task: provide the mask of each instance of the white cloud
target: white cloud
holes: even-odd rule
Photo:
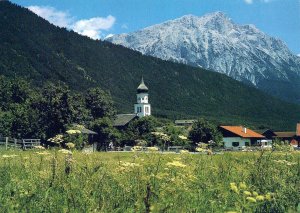
[[[46,6],[30,6],[27,8],[39,16],[47,20],[51,23],[57,26],[62,27],[69,27],[69,26],[72,22],[72,18],[69,14],[68,12],[59,11],[52,7]]]
[[[107,30],[111,29],[114,24],[116,19],[112,16],[110,15],[105,18],[101,17],[97,17],[85,20],[80,20],[75,23],[72,28],[74,31],[80,34],[90,37],[94,39],[99,39],[101,36],[101,31],[103,30]]]
[[[27,8],[39,16],[47,20],[51,23],[57,26],[61,27],[65,27],[69,29],[73,30],[79,34],[87,36],[93,39],[100,39],[103,30],[107,31],[112,28],[116,20],[116,18],[111,15],[104,17],[94,17],[90,19],[75,20],[69,13],[64,11],[60,11],[52,7],[46,6],[30,6]]]
[[[253,0],[243,0],[246,2],[244,3],[251,4],[253,3]]]
[[[242,0],[247,4],[253,4],[254,1],[259,1],[263,3],[268,3],[274,0]]]
[[[299,57],[300,57],[300,54],[296,55]]]

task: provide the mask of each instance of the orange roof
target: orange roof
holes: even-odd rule
[[[253,131],[253,130],[240,126],[220,126],[220,127],[237,135],[243,138],[264,138],[264,136],[258,133]]]
[[[300,136],[300,123],[298,123],[296,129],[296,135],[299,136]]]

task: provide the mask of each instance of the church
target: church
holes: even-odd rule
[[[149,103],[148,87],[145,84],[143,78],[142,78],[141,82],[137,89],[137,101],[135,105],[134,103],[134,110],[135,114],[139,117],[142,117],[151,115],[151,106]]]
[[[137,97],[136,102],[134,105],[134,113],[132,114],[120,114],[116,115],[116,117],[113,123],[113,126],[119,129],[123,129],[127,127],[131,121],[135,120],[136,119],[151,115],[151,105],[149,102],[149,91],[148,87],[144,84],[144,79],[142,78],[141,82],[137,88],[136,99]]]

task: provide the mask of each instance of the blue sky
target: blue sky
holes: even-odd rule
[[[270,35],[281,39],[286,43],[293,53],[300,54],[300,0],[13,0],[11,1],[23,6],[28,7],[33,11],[51,22],[59,26],[66,27],[84,35],[94,38],[103,38],[110,34],[117,34],[121,33],[132,32],[145,27],[189,14],[201,16],[207,13],[218,11],[224,12],[235,22],[239,24],[253,24],[261,30]]]

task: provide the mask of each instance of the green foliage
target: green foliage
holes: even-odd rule
[[[11,134],[12,125],[13,121],[13,117],[14,117],[10,111],[6,112],[8,111],[0,111],[0,134],[1,132],[2,136],[6,136]]]
[[[189,146],[190,142],[187,137],[188,133],[188,130],[184,127],[175,126],[174,124],[169,124],[165,126],[164,125],[163,131],[170,136],[170,141],[171,141],[170,145],[175,146],[185,146],[183,147]]]
[[[82,94],[70,91],[69,87],[63,83],[58,82],[58,84],[49,83],[40,89],[34,88],[30,85],[30,83],[21,78],[13,79],[0,76],[0,98],[2,102],[0,104],[0,133],[4,136],[9,136],[19,138],[29,138],[36,137],[46,139],[65,132],[67,126],[76,123],[89,124],[95,117],[100,118],[105,115],[113,116],[115,111],[112,100],[109,94],[106,93],[98,88],[92,89],[88,92],[90,96],[87,101]]]
[[[91,126],[94,131],[98,133],[98,135],[94,136],[95,141],[99,142],[98,143],[97,150],[107,150],[109,143],[113,141],[114,145],[118,145],[119,143],[119,139],[121,136],[118,130],[114,128],[113,129],[112,122],[108,117],[103,117],[105,118],[97,119],[91,123]]]
[[[286,152],[293,151],[294,149],[292,145],[290,145],[289,141],[282,141],[279,139],[275,139],[272,143],[272,147],[274,151],[281,151]]]
[[[95,41],[67,30],[56,27],[27,10],[6,1],[0,1],[0,56],[0,74],[10,77],[18,76],[32,80],[33,84],[38,87],[43,86],[46,81],[55,82],[62,81],[68,85],[72,91],[78,91],[84,93],[87,89],[98,86],[110,92],[119,112],[126,113],[132,112],[132,105],[135,101],[136,88],[142,75],[143,75],[150,92],[150,100],[153,107],[153,112],[157,117],[180,118],[194,118],[199,116],[224,124],[255,126],[263,125],[275,129],[286,130],[294,128],[295,124],[299,120],[300,109],[298,105],[288,104],[234,80],[224,75],[185,65],[164,61],[151,57],[145,56],[135,51],[103,41]],[[94,111],[94,117],[98,112]],[[297,84],[290,84],[294,87]]]
[[[86,108],[90,110],[93,117],[95,119],[106,117],[112,117],[116,114],[113,101],[110,95],[104,91],[99,88],[92,88],[87,91],[85,99],[86,101]]]
[[[213,141],[218,144],[221,142],[222,142],[222,134],[218,131],[217,126],[214,125],[203,119],[200,119],[193,123],[192,128],[189,133],[189,139],[195,144],[200,142],[205,143],[207,143],[212,140]]]
[[[58,133],[66,132],[65,125],[72,123],[74,115],[73,114],[74,109],[72,104],[73,102],[71,94],[69,89],[65,85],[61,85],[47,84],[43,89],[40,96],[34,103],[35,108],[39,111],[40,116],[40,120],[39,124],[45,133],[47,137],[52,137]]]
[[[83,134],[79,132],[77,133],[68,133],[67,131],[67,135],[66,133],[63,138],[64,142],[63,147],[68,148],[70,147],[68,145],[71,143],[75,145],[74,148],[78,150],[82,150],[88,143],[88,135]]]
[[[136,120],[132,121],[127,128],[123,133],[123,137],[122,139],[123,143],[127,144],[128,145],[135,145],[136,142],[135,141],[140,139],[145,140],[149,143],[152,139],[151,132],[153,132],[157,126],[158,124],[158,122],[156,118],[152,116],[147,116]]]

